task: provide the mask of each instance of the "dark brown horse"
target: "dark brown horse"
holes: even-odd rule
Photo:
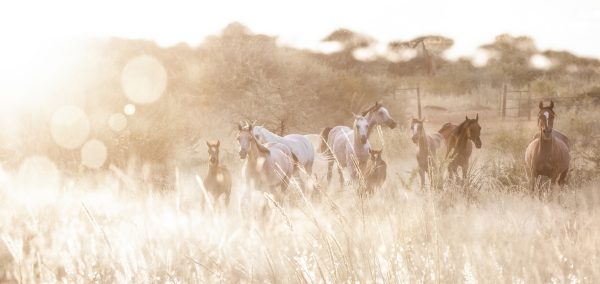
[[[457,172],[459,166],[462,170],[462,178],[465,179],[466,177],[469,164],[469,159],[472,153],[472,141],[477,149],[481,148],[482,144],[480,136],[481,127],[478,122],[478,113],[475,119],[469,119],[467,115],[464,121],[458,126],[448,123],[444,124],[442,128],[438,131],[444,138],[447,148],[446,156],[449,160],[448,170],[450,178],[458,177]]]
[[[381,188],[386,180],[387,170],[387,166],[386,162],[381,158],[382,150],[378,150],[369,149],[370,158],[365,171],[365,193],[368,195],[373,194],[375,190]]]
[[[570,144],[568,138],[563,134],[553,129],[555,114],[553,109],[554,105],[552,100],[549,106],[544,107],[543,102],[539,102],[538,123],[539,133],[526,149],[525,156],[527,170],[530,180],[530,191],[534,193],[539,175],[551,178],[551,184],[557,183],[561,186],[565,184],[570,164]]]

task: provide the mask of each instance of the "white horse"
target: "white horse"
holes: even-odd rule
[[[269,190],[274,194],[278,195],[275,191],[275,187],[279,186],[282,193],[288,187],[289,181],[296,169],[295,165],[296,159],[294,155],[286,145],[279,143],[269,143],[263,144],[257,141],[253,134],[253,125],[245,123],[246,125],[239,124],[237,138],[240,148],[239,154],[241,159],[247,159],[243,171],[248,185],[264,191]]]
[[[312,170],[315,157],[315,151],[311,142],[304,135],[296,134],[290,134],[282,137],[261,126],[253,126],[252,131],[256,139],[261,143],[280,143],[286,145],[296,157],[299,163],[304,169],[309,177],[312,173]]]
[[[370,146],[368,139],[369,125],[367,119],[363,116],[355,116],[354,125],[351,131],[345,131],[336,136],[331,143],[331,156],[328,163],[328,172],[327,176],[329,182],[331,178],[331,172],[334,162],[337,162],[341,186],[344,186],[344,176],[342,170],[344,168],[349,169],[351,179],[356,181],[359,172],[365,169],[365,166],[369,158],[369,152]]]
[[[373,129],[378,125],[384,125],[393,130],[397,125],[396,121],[391,117],[388,110],[383,106],[381,102],[376,102],[373,106],[362,112],[362,116],[367,120],[368,128],[367,138],[369,137]],[[347,136],[347,133],[354,131],[350,127],[344,126],[338,126],[331,128],[325,128],[321,133],[321,143],[319,149],[319,151],[329,157],[332,157],[332,153],[330,153],[330,149],[334,145],[334,141],[338,140],[339,137]],[[333,164],[331,161],[328,165],[327,178],[329,184],[332,176],[332,168]],[[366,151],[366,159],[368,159],[368,148]]]

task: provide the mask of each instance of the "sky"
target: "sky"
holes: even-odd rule
[[[496,34],[531,35],[541,49],[568,50],[578,55],[600,58],[600,0],[565,1],[547,0],[510,0],[492,1],[470,0],[435,1],[431,0],[395,1],[372,0],[368,1],[340,0],[329,1],[319,0],[285,1],[279,0],[235,1],[230,0],[210,1],[121,1],[117,0],[89,1],[56,0],[52,1],[1,1],[0,6],[0,36],[4,42],[12,44],[13,50],[20,50],[24,45],[49,46],[63,38],[100,38],[112,36],[154,40],[162,46],[169,46],[183,41],[193,46],[201,43],[206,35],[216,34],[230,22],[237,21],[247,26],[254,32],[277,36],[282,44],[303,48],[317,49],[321,39],[337,28],[343,27],[372,36],[379,41],[381,46],[392,40],[406,40],[425,34],[438,34],[454,38],[455,45],[448,56],[453,57],[473,54],[479,45],[492,42]]]

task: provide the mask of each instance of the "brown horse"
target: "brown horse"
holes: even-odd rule
[[[208,172],[204,180],[204,186],[214,197],[217,201],[221,195],[225,195],[225,204],[228,204],[230,196],[232,183],[230,173],[225,167],[221,165],[219,159],[219,155],[220,141],[218,141],[214,144],[212,144],[207,141],[206,144],[208,148],[209,162]]]
[[[365,172],[365,193],[369,195],[369,194],[373,194],[375,190],[381,188],[386,180],[387,172],[387,165],[385,161],[381,158],[382,150],[377,150],[369,149],[370,160],[367,165]]]
[[[553,129],[555,114],[553,109],[554,105],[552,100],[549,106],[544,107],[543,102],[539,103],[538,123],[539,133],[526,149],[525,156],[527,170],[530,180],[530,191],[534,193],[539,175],[551,178],[551,184],[557,183],[561,186],[565,184],[570,164],[569,143],[568,138],[563,134]]]
[[[469,159],[472,153],[472,141],[477,149],[481,148],[482,144],[480,136],[481,127],[478,122],[478,113],[475,119],[469,119],[467,115],[464,121],[458,126],[448,123],[444,124],[442,128],[438,131],[444,138],[447,148],[446,156],[449,160],[448,170],[450,178],[458,177],[457,171],[460,166],[462,170],[462,178],[465,179],[466,177],[469,164]]]

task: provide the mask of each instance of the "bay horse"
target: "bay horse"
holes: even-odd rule
[[[217,141],[214,145],[207,141],[206,144],[208,148],[209,162],[208,172],[203,181],[204,183],[204,187],[214,196],[215,200],[219,199],[221,195],[224,195],[225,204],[228,204],[230,198],[232,182],[230,173],[228,169],[220,164],[219,157],[220,141]]]
[[[280,187],[281,194],[285,191],[289,185],[289,181],[295,172],[297,159],[292,152],[286,145],[279,143],[267,143],[263,144],[256,140],[253,134],[253,125],[246,122],[244,126],[241,122],[238,126],[237,140],[240,147],[239,155],[241,159],[247,159],[243,171],[246,181],[249,186],[259,190],[268,191],[277,196],[276,187]]]
[[[440,133],[436,132],[431,134],[427,134],[423,125],[425,119],[420,119],[413,118],[411,121],[411,127],[410,127],[412,135],[411,140],[418,146],[416,157],[419,167],[419,173],[421,184],[421,189],[425,188],[425,176],[430,173],[437,151],[441,146],[445,138]],[[431,182],[431,175],[430,177],[429,176]]]
[[[369,149],[370,160],[366,168],[365,175],[365,193],[368,195],[373,194],[375,190],[381,188],[386,180],[387,172],[387,166],[386,162],[382,158],[382,150],[377,150]]]
[[[480,136],[481,127],[478,122],[478,113],[475,119],[469,119],[467,115],[464,121],[457,126],[447,122],[438,132],[443,136],[447,147],[446,158],[449,159],[448,169],[449,177],[451,178],[458,177],[458,167],[461,167],[462,171],[462,179],[466,178],[469,165],[469,159],[472,153],[472,143],[474,143],[476,148],[478,149],[482,147],[482,143]]]
[[[544,106],[542,101],[539,104],[539,108],[537,125],[540,133],[535,138],[528,146],[525,152],[526,169],[530,180],[530,189],[533,195],[535,190],[539,176],[545,176],[551,179],[551,184],[565,185],[570,164],[570,144],[567,137],[553,128],[555,114],[553,101],[551,101],[549,106]]]
[[[322,130],[321,135],[319,151],[325,155],[331,161],[328,163],[327,180],[329,184],[331,180],[333,163],[330,159],[335,156],[332,152],[334,141],[339,140],[339,137],[345,137],[354,130],[347,126],[336,126],[332,128],[328,127]],[[396,121],[391,117],[388,110],[383,106],[382,102],[378,101],[376,103],[362,112],[361,115],[366,119],[368,127],[367,132],[367,138],[369,138],[374,128],[379,125],[383,125],[388,127],[393,130],[397,125]],[[365,162],[368,158],[367,152],[371,145],[367,144],[367,148],[361,162]]]

